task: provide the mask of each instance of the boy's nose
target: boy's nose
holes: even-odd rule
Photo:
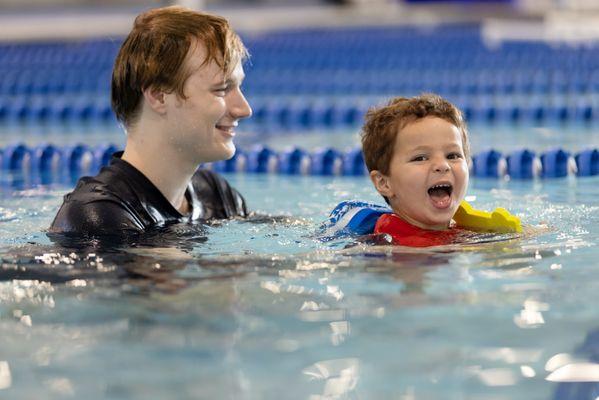
[[[435,164],[434,169],[435,172],[448,172],[450,169],[450,167],[448,163],[444,161],[443,162],[439,162]]]

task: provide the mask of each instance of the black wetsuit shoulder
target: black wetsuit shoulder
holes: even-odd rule
[[[103,168],[99,174],[94,177],[84,177],[79,180],[73,192],[65,195],[63,203],[50,227],[49,231],[59,233],[74,233],[88,235],[118,235],[130,232],[142,232],[150,228],[170,223],[188,221],[232,218],[238,216],[245,217],[247,213],[245,200],[224,178],[211,171],[200,169],[195,173],[186,192],[186,197],[191,207],[191,213],[187,216],[182,215],[142,173],[125,161],[120,159],[120,154],[116,154],[111,161],[110,165]]]

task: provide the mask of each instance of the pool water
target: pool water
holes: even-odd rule
[[[324,243],[315,238],[318,226],[337,203],[351,198],[380,202],[366,177],[308,177],[237,173],[226,178],[245,195],[251,209],[263,216],[247,221],[227,221],[206,226],[173,226],[155,241],[117,250],[67,249],[52,243],[44,233],[69,188],[64,186],[38,186],[18,190],[5,183],[0,190],[0,257],[2,261],[0,289],[0,398],[173,399],[224,398],[247,399],[533,399],[596,398],[597,374],[596,332],[599,328],[599,262],[599,177],[534,181],[472,180],[469,192],[475,206],[487,210],[501,205],[520,216],[526,225],[548,224],[553,230],[534,237],[453,248],[412,249],[362,245],[343,240]],[[577,391],[577,397],[563,395]]]

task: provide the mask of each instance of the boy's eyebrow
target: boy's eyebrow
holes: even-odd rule
[[[428,151],[432,149],[432,146],[424,145],[420,145],[412,149],[410,149],[411,152],[424,151]],[[443,147],[446,149],[451,148],[457,148],[462,149],[462,145],[461,147],[459,143],[451,143]]]
[[[430,150],[431,148],[431,146],[423,145],[421,145],[416,147],[412,149],[410,150],[412,151],[417,151]]]

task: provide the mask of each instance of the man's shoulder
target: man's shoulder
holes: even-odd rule
[[[203,168],[199,168],[192,177],[192,185],[197,194],[212,195],[218,194],[218,195],[222,196],[232,191],[236,192],[229,182],[222,176],[216,172]]]
[[[193,179],[194,183],[197,181],[200,182],[206,182],[212,185],[220,184],[225,185],[229,185],[228,181],[222,176],[216,172],[206,168],[200,167],[196,171],[192,179]]]
[[[206,210],[205,219],[218,218],[229,218],[238,216],[247,217],[247,210],[245,200],[241,194],[221,175],[213,171],[201,168],[199,168],[195,173],[192,179],[193,190],[203,205]]]
[[[143,224],[136,215],[131,199],[135,193],[131,185],[112,168],[106,167],[98,175],[91,177],[84,177],[79,180],[73,191],[65,195],[63,203],[50,227],[51,232],[75,232],[95,234],[107,234],[125,230],[143,230]]]
[[[119,235],[126,232],[139,231],[143,230],[143,226],[133,213],[123,204],[108,198],[82,202],[72,201],[65,201],[59,210],[49,229],[50,232],[74,233],[78,233],[90,235]]]

